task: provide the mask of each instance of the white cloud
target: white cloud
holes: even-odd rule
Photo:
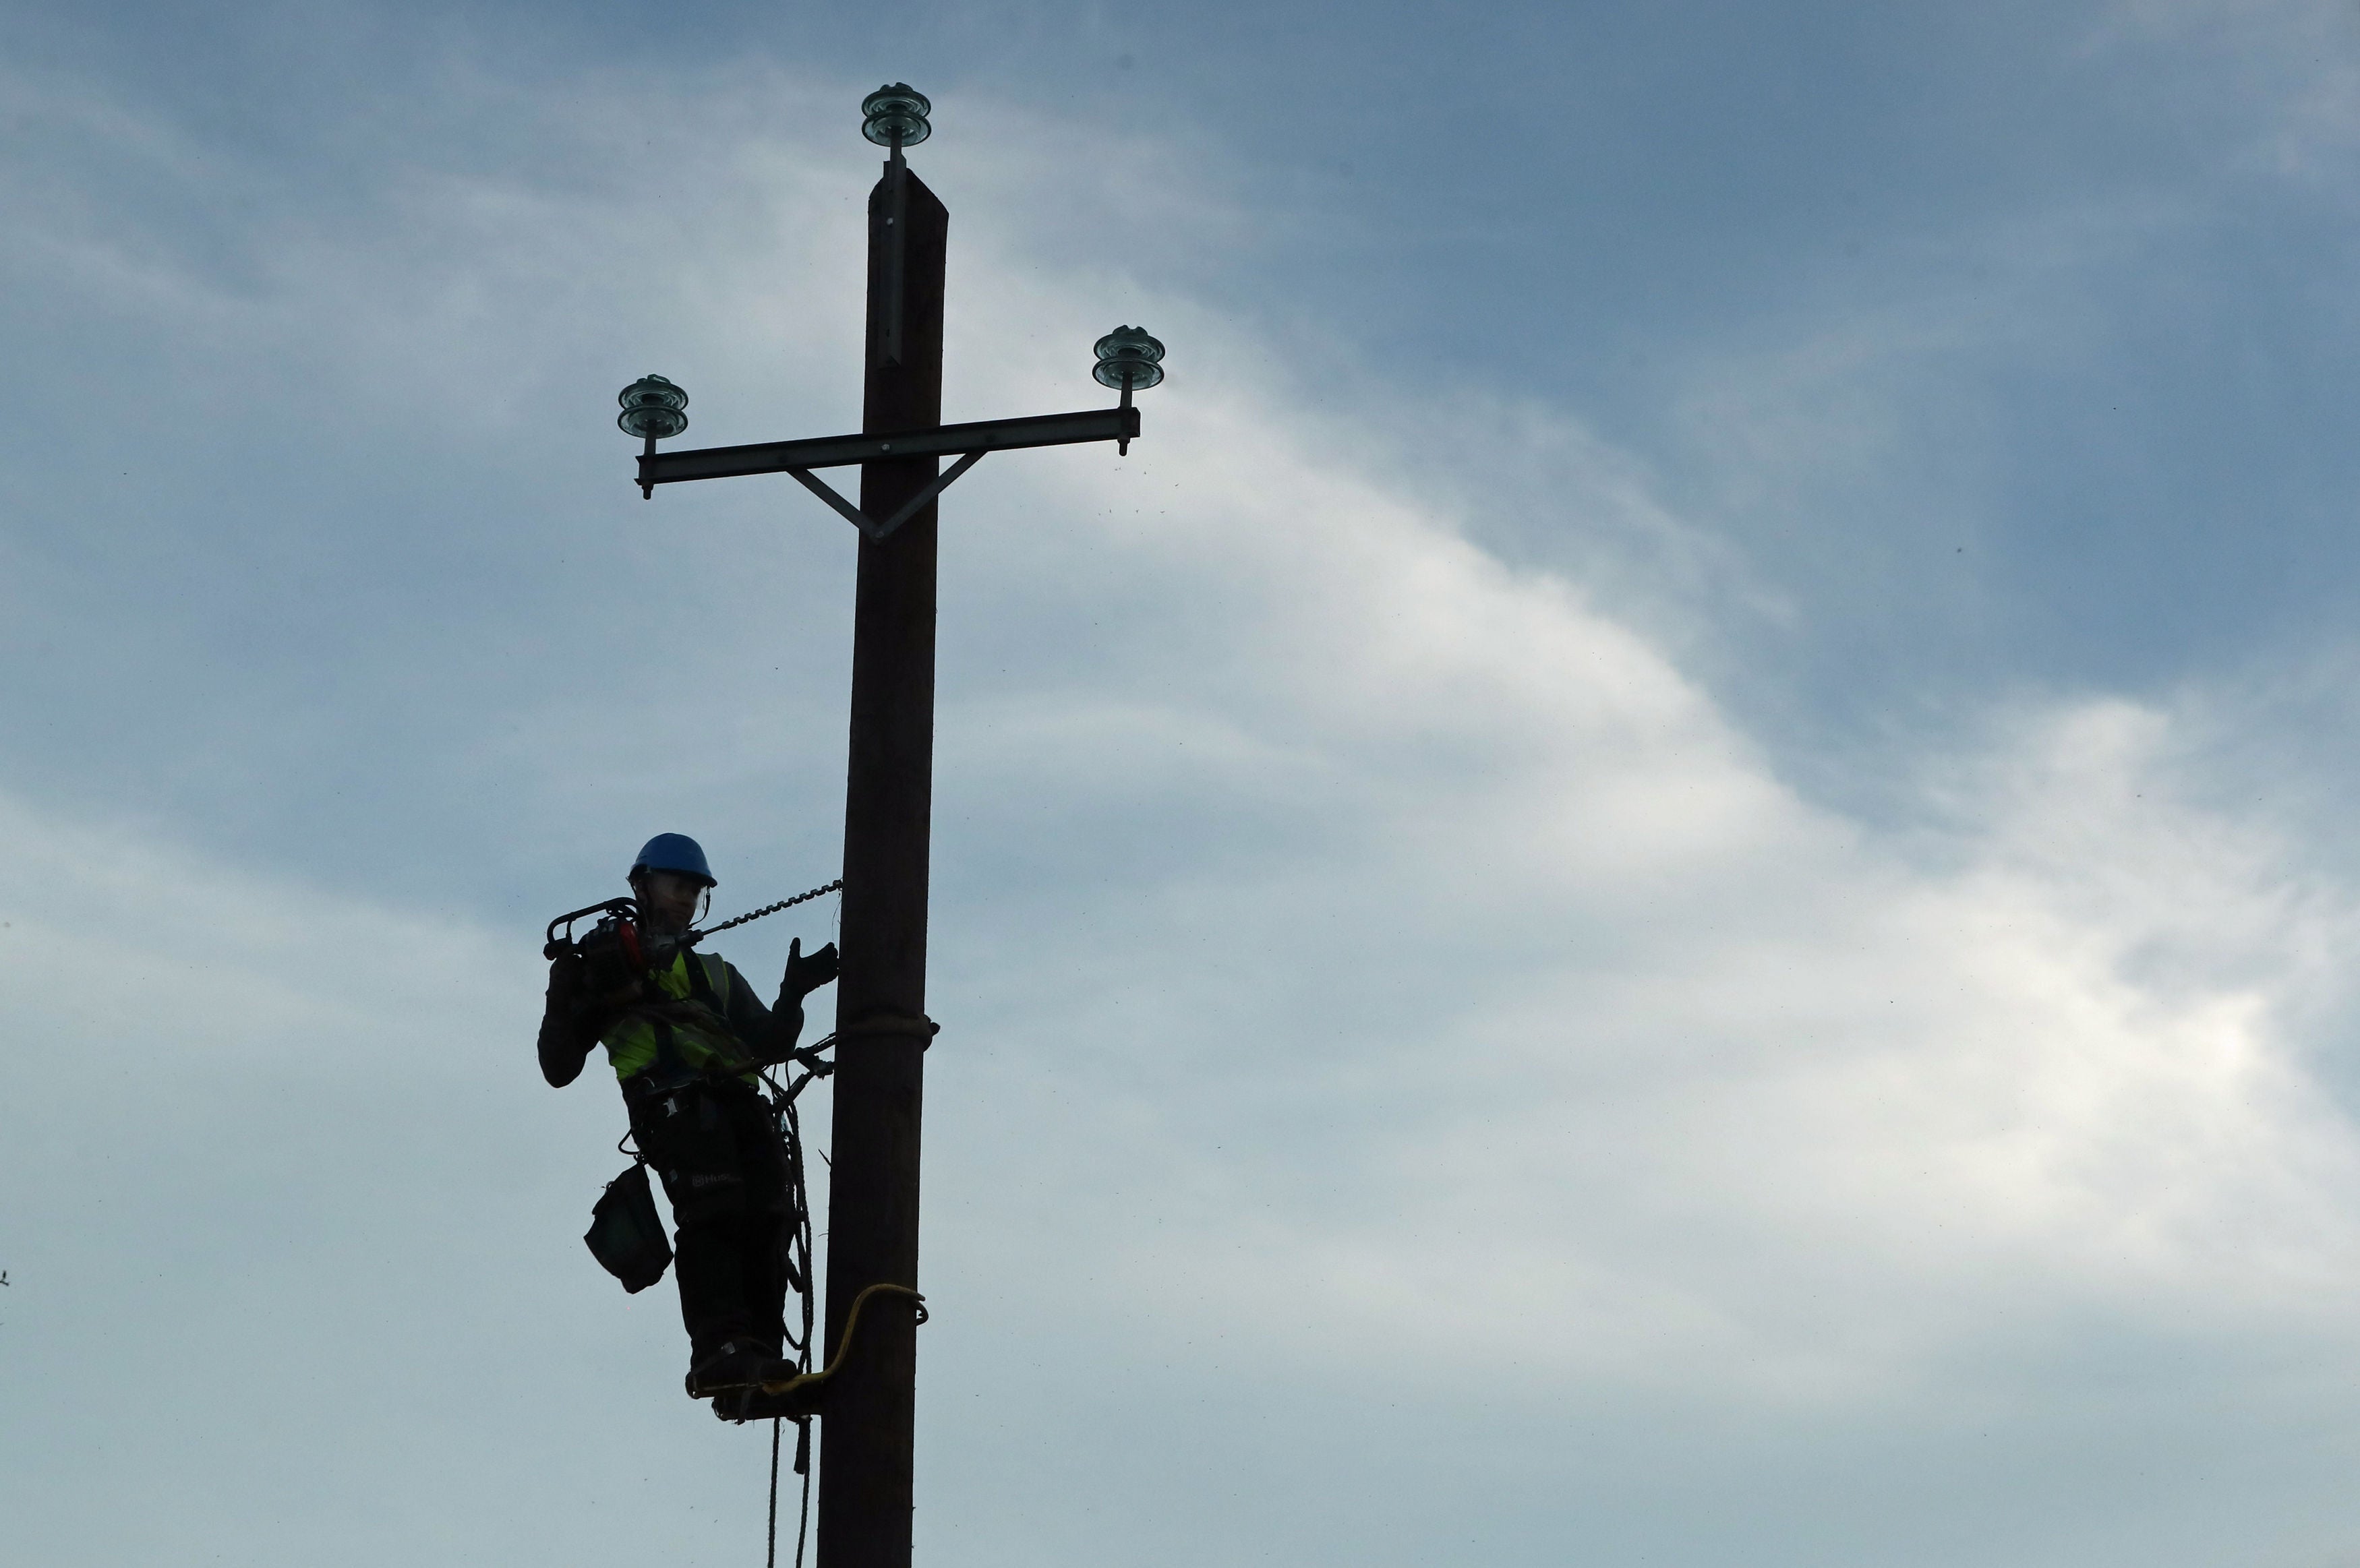
[[[1977,756],[1943,757],[1924,797],[1946,834],[1884,833],[1798,799],[1675,665],[1562,580],[1504,569],[1419,506],[1305,448],[1273,390],[1239,382],[1182,392],[1156,408],[1138,467],[1071,481],[1107,522],[1087,531],[1029,506],[966,525],[1016,580],[985,587],[1026,600],[1075,593],[1116,614],[1060,626],[1119,673],[1060,703],[1035,691],[1027,723],[987,746],[992,783],[1081,811],[1086,795],[1137,800],[1129,833],[1154,835],[1160,769],[1185,768],[1198,812],[1251,800],[1298,824],[1225,890],[1179,870],[1176,905],[1126,879],[1125,837],[1110,835],[1066,940],[1092,953],[1144,948],[1109,996],[1044,985],[1065,1026],[1026,1017],[1040,998],[1006,998],[1011,1037],[1126,1038],[1135,1057],[1105,1075],[1163,1110],[1155,1156],[1123,1119],[1084,1185],[1142,1161],[1133,1187],[1168,1223],[1124,1250],[1140,1297],[1227,1313],[1230,1342],[1361,1365],[1439,1329],[1438,1377],[1503,1361],[1559,1375],[1792,1393],[1891,1392],[2005,1318],[2081,1315],[2344,1339],[2331,1307],[2354,1283],[2355,1151],[2349,1123],[2308,1070],[2316,1030],[2349,1006],[2334,961],[2353,929],[2349,891],[2302,871],[2299,847],[2189,799],[2174,755],[2191,726],[2168,708],[2071,701],[2020,715]],[[1122,616],[1140,581],[1193,609],[1196,629]],[[1285,1115],[1241,1114],[1263,1136],[1241,1148],[1213,1132],[1273,1089]],[[973,743],[958,711],[945,724],[954,754]],[[1086,961],[1053,949],[1043,968],[1069,975]],[[1215,977],[1196,968],[1208,944],[1228,953]]]

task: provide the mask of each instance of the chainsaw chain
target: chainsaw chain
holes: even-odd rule
[[[689,933],[687,940],[694,942],[806,902],[834,891],[841,890],[844,884],[840,878],[784,900],[754,910],[705,929]]]

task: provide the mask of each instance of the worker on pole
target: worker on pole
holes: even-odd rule
[[[701,846],[687,835],[662,833],[642,847],[628,876],[637,913],[611,917],[582,942],[554,950],[538,1046],[541,1067],[550,1085],[561,1088],[577,1078],[593,1044],[604,1044],[618,1080],[637,1149],[661,1179],[674,1216],[674,1267],[691,1354],[685,1388],[691,1399],[713,1399],[715,1413],[728,1421],[806,1413],[769,1408],[757,1385],[792,1377],[796,1367],[784,1357],[785,1229],[791,1219],[787,1163],[756,1069],[787,1061],[802,1032],[803,996],[836,978],[838,954],[832,943],[806,956],[793,942],[775,1007],[766,1008],[737,968],[685,941],[715,881]]]
[[[687,391],[663,376],[644,375],[619,393],[617,427],[643,444],[634,482],[646,499],[661,485],[786,474],[858,529],[847,750],[840,928],[846,953],[836,1003],[824,1332],[814,1337],[834,1348],[824,1367],[764,1388],[778,1401],[826,1386],[816,1535],[820,1568],[908,1568],[912,1555],[917,1326],[927,1320],[918,1277],[924,1052],[939,1028],[925,1013],[934,725],[938,497],[989,452],[1111,440],[1120,454],[1141,432],[1134,395],[1164,381],[1164,345],[1143,329],[1123,324],[1096,342],[1093,380],[1120,396],[1115,408],[951,424],[942,421],[948,210],[911,168],[905,153],[931,137],[931,101],[904,82],[890,82],[863,99],[863,136],[889,155],[869,197],[865,369],[859,433],[660,452],[657,445],[687,430]],[[661,1278],[661,1233],[651,1218],[616,1225],[621,1242],[600,1258],[632,1290]],[[858,505],[814,472],[858,468]],[[601,1210],[653,1210],[638,1168],[635,1201],[617,1204],[617,1180]],[[856,1337],[864,1301],[904,1300],[912,1310],[872,1314]],[[552,922],[552,957],[558,929],[596,908]]]

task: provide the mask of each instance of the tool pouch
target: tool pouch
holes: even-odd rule
[[[651,1194],[644,1163],[636,1163],[608,1184],[601,1199],[594,1205],[592,1225],[583,1238],[598,1263],[621,1282],[627,1292],[636,1293],[661,1280],[673,1255]]]

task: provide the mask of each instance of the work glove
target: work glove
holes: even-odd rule
[[[792,941],[781,988],[783,994],[799,1002],[805,995],[836,979],[839,964],[837,950],[832,942],[808,955],[802,954],[800,938]]]
[[[551,961],[549,980],[546,996],[552,1012],[568,1013],[578,1004],[583,993],[585,964],[577,950],[567,948],[559,952]]]
[[[601,996],[594,988],[591,966],[577,949],[566,949],[552,960],[547,998],[548,1014],[595,1033],[602,1033],[637,991],[636,985],[630,993]]]
[[[578,954],[568,952],[558,953],[552,962],[546,1006],[538,1038],[538,1053],[545,1080],[554,1087],[573,1083],[601,1030],[595,1021],[584,1019],[583,965]]]

